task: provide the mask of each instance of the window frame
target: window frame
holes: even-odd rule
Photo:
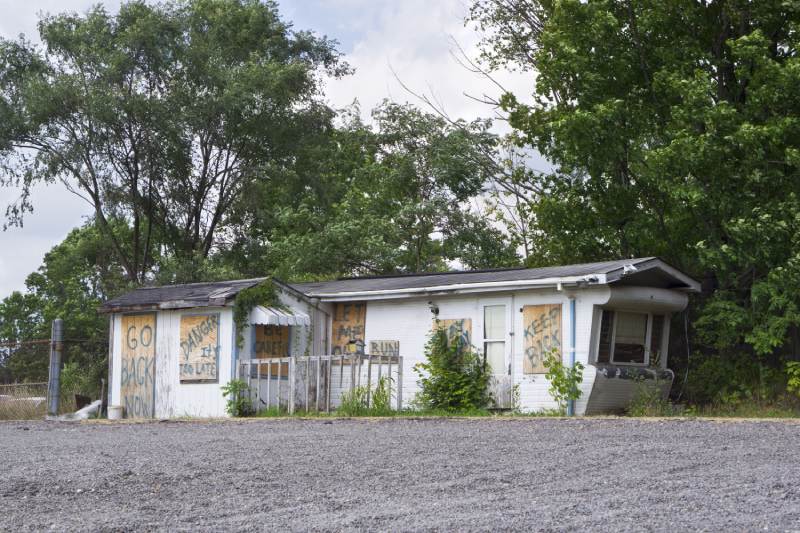
[[[503,348],[503,363],[504,367],[502,372],[498,373],[493,372],[491,366],[487,364],[489,367],[491,375],[498,376],[509,375],[508,340],[509,320],[508,311],[509,307],[507,303],[501,302],[488,301],[481,304],[481,323],[482,349],[484,360],[488,359],[487,344],[502,344]],[[486,338],[486,309],[490,307],[498,307],[502,308],[504,325],[502,338]]]
[[[632,309],[601,308],[600,318],[601,322],[604,310],[612,313],[612,317],[611,336],[609,350],[609,359],[608,364],[642,367],[650,366],[651,356],[652,335],[655,316],[661,316],[662,321],[666,321],[666,314],[662,312],[645,311]],[[644,362],[615,361],[614,357],[615,353],[618,322],[618,312],[627,313],[633,313],[647,316],[646,331],[644,342]],[[596,363],[599,354],[601,338],[602,322],[598,326],[598,336],[595,347],[595,359]],[[663,337],[665,329],[662,323],[662,335],[661,344],[663,347]]]

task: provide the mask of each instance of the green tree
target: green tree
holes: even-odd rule
[[[29,193],[37,183],[58,182],[93,205],[95,219],[130,281],[141,283],[153,272],[156,248],[171,257],[170,271],[187,279],[202,277],[202,263],[221,243],[220,235],[227,229],[229,213],[255,182],[270,183],[293,163],[298,138],[328,126],[329,112],[319,99],[322,73],[338,77],[347,71],[331,41],[296,30],[280,18],[275,2],[254,0],[187,0],[150,5],[140,1],[125,2],[114,17],[98,5],[83,15],[61,14],[44,18],[39,24],[42,50],[26,40],[0,42],[0,185],[18,186],[22,196],[7,208],[8,223],[21,223],[24,213],[32,209]],[[124,220],[130,228],[125,239],[113,232],[111,219]]]
[[[469,267],[507,266],[519,263],[515,247],[505,234],[477,212],[474,205],[494,171],[494,163],[488,155],[494,151],[498,138],[489,132],[488,121],[450,123],[442,118],[407,105],[385,102],[373,111],[374,126],[361,123],[356,109],[341,115],[342,124],[324,144],[315,146],[317,166],[310,170],[317,178],[299,181],[314,184],[277,202],[273,195],[268,202],[285,206],[264,218],[274,225],[267,238],[269,249],[266,254],[278,275],[305,273],[313,275],[360,274],[441,270],[454,263]]]
[[[536,149],[555,165],[554,172],[528,176],[537,193],[529,196],[531,232],[546,236],[535,241],[534,260],[544,263],[658,254],[703,280],[704,300],[696,326],[705,345],[721,350],[745,348],[767,356],[783,346],[800,321],[800,126],[798,35],[800,4],[776,0],[756,2],[714,1],[710,2],[637,0],[613,1],[477,0],[473,5],[470,19],[485,30],[484,58],[495,66],[512,64],[537,74],[531,85],[532,100],[508,93],[501,98],[519,144]]]
[[[63,363],[74,362],[99,386],[99,379],[105,374],[108,334],[108,322],[105,316],[98,314],[97,309],[104,300],[127,290],[130,286],[122,267],[111,249],[105,236],[93,222],[71,231],[64,241],[51,249],[45,256],[41,267],[26,279],[27,290],[23,293],[15,292],[0,301],[0,342],[11,345],[36,339],[49,339],[52,320],[62,317],[65,326],[64,335],[68,341]],[[7,380],[46,381],[48,369],[48,345],[40,345],[23,345],[7,350],[0,364]],[[120,222],[110,221],[115,226],[120,226]]]

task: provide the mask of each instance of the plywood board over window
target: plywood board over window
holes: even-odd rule
[[[121,356],[121,398],[126,417],[133,418],[154,417],[155,374],[156,314],[138,314],[136,315],[124,315],[121,322],[123,334]]]
[[[182,315],[180,325],[180,340],[179,373],[181,382],[213,382],[218,380],[219,340],[219,314],[201,314],[197,315]]]
[[[450,345],[455,341],[461,347],[469,347],[472,343],[472,321],[468,318],[463,318],[459,319],[442,319],[438,321],[439,327],[444,328]],[[436,323],[433,324],[435,328]]]
[[[562,340],[562,321],[561,304],[547,304],[543,305],[524,306],[522,311],[523,317],[523,374],[541,374],[547,371],[543,363],[547,355],[554,350],[561,354]]]
[[[290,326],[266,325],[255,325],[254,345],[253,348],[254,358],[260,359],[281,358],[289,357],[290,351]],[[269,364],[262,364],[260,372],[262,376],[288,376],[288,364],[284,363],[280,364],[275,362],[269,370]]]
[[[363,346],[365,340],[366,302],[340,302],[335,305],[332,325],[333,329],[332,334],[332,350],[334,355],[353,353],[358,342]]]

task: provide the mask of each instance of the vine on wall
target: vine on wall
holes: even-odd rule
[[[285,310],[286,308],[280,300],[278,295],[279,289],[277,289],[271,278],[268,278],[258,284],[240,291],[236,296],[234,302],[234,322],[236,329],[236,341],[239,348],[243,347],[244,339],[244,330],[248,325],[249,316],[252,309],[258,306],[268,307]]]

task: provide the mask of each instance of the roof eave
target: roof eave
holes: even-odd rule
[[[637,262],[630,263],[635,269],[636,273],[642,272],[653,269],[659,269],[671,277],[684,286],[671,289],[686,292],[697,293],[701,292],[701,286],[700,282],[682,272],[668,263],[657,257],[653,257]],[[626,266],[607,272],[607,279],[609,284],[619,281],[631,273],[625,271]]]
[[[367,291],[355,291],[324,293],[307,293],[308,297],[317,298],[325,302],[361,300],[375,300],[398,299],[426,296],[461,294],[467,294],[516,290],[535,289],[558,288],[565,286],[581,288],[606,284],[605,273],[557,278],[549,278],[538,280],[522,280],[495,282],[469,283],[413,288],[379,290]]]

